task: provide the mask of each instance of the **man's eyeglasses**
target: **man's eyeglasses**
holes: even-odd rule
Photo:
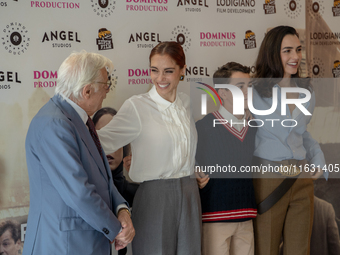
[[[113,85],[111,80],[111,76],[109,74],[108,79],[108,81],[106,83],[102,82],[96,82],[94,83],[105,84],[107,85],[107,88],[105,89],[109,90],[111,87],[111,91],[112,90],[111,86]]]

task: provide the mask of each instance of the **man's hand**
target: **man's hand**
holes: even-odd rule
[[[128,171],[126,172],[129,172],[131,164],[132,155],[130,155],[123,158],[123,164],[124,168]]]
[[[132,223],[129,213],[124,209],[121,209],[118,214],[118,219],[120,222],[122,227],[122,231],[116,236],[115,241],[115,250],[119,250],[126,247],[129,243],[131,243],[135,235],[135,230]]]
[[[210,179],[208,175],[204,175],[206,174],[202,172],[195,172],[197,183],[200,189],[202,189],[206,186]]]

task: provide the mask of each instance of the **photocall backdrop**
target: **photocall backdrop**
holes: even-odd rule
[[[303,47],[303,74],[315,78],[340,78],[340,0],[282,0],[278,1],[266,0],[102,0],[43,1],[0,0],[0,142],[0,220],[13,219],[22,223],[23,239],[29,206],[29,186],[24,147],[26,135],[31,119],[53,94],[56,85],[57,71],[63,60],[73,51],[83,50],[100,53],[111,59],[116,67],[113,74],[115,89],[108,94],[103,105],[119,109],[123,102],[133,95],[147,92],[151,86],[148,57],[151,49],[161,41],[176,41],[182,44],[187,58],[187,67],[185,80],[180,83],[179,90],[189,94],[190,83],[211,77],[216,69],[227,62],[234,61],[251,67],[252,72],[259,47],[265,34],[270,28],[280,25],[289,25],[298,29]],[[329,92],[320,86],[316,87],[317,105],[309,130],[322,147],[325,153],[327,163],[340,163],[339,108],[339,82]],[[340,189],[337,179],[324,180],[320,179],[315,183],[320,196],[333,204],[339,219],[340,217],[340,206],[333,194]]]

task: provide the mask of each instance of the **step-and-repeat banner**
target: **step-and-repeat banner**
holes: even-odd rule
[[[25,138],[31,119],[53,94],[56,84],[57,70],[64,59],[73,51],[85,50],[102,54],[111,59],[116,67],[113,74],[115,89],[108,94],[103,104],[118,109],[126,99],[133,95],[147,92],[151,87],[148,57],[151,49],[161,41],[178,41],[185,50],[187,61],[186,79],[178,85],[180,90],[190,94],[189,83],[211,77],[218,67],[230,61],[235,61],[251,67],[252,72],[259,47],[267,30],[278,25],[290,25],[298,30],[303,47],[303,74],[316,78],[340,78],[340,0],[320,0],[171,0],[90,0],[54,1],[0,0],[0,150],[0,221],[11,220],[19,223],[23,242],[29,206],[29,185],[24,146]],[[335,86],[332,90],[327,92],[321,86],[315,89],[319,99],[313,119],[321,118],[323,122],[314,121],[309,129],[321,145],[329,162],[339,163],[340,154],[339,117],[339,86]],[[316,190],[323,194],[323,198],[332,203],[340,219],[340,206],[333,195],[334,188],[340,189],[336,180],[325,181],[321,179]]]

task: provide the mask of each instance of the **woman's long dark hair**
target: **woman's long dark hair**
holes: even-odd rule
[[[283,38],[287,35],[294,35],[299,37],[298,33],[293,27],[287,26],[279,26],[270,30],[266,35],[261,44],[255,66],[255,73],[254,78],[268,78],[266,79],[254,81],[253,85],[262,97],[272,97],[272,89],[274,85],[281,81],[284,76],[284,68],[282,64],[281,55],[281,46]],[[300,79],[296,84],[300,87],[305,88],[311,91],[310,79]],[[291,76],[291,78],[300,78],[300,66],[297,73]]]

